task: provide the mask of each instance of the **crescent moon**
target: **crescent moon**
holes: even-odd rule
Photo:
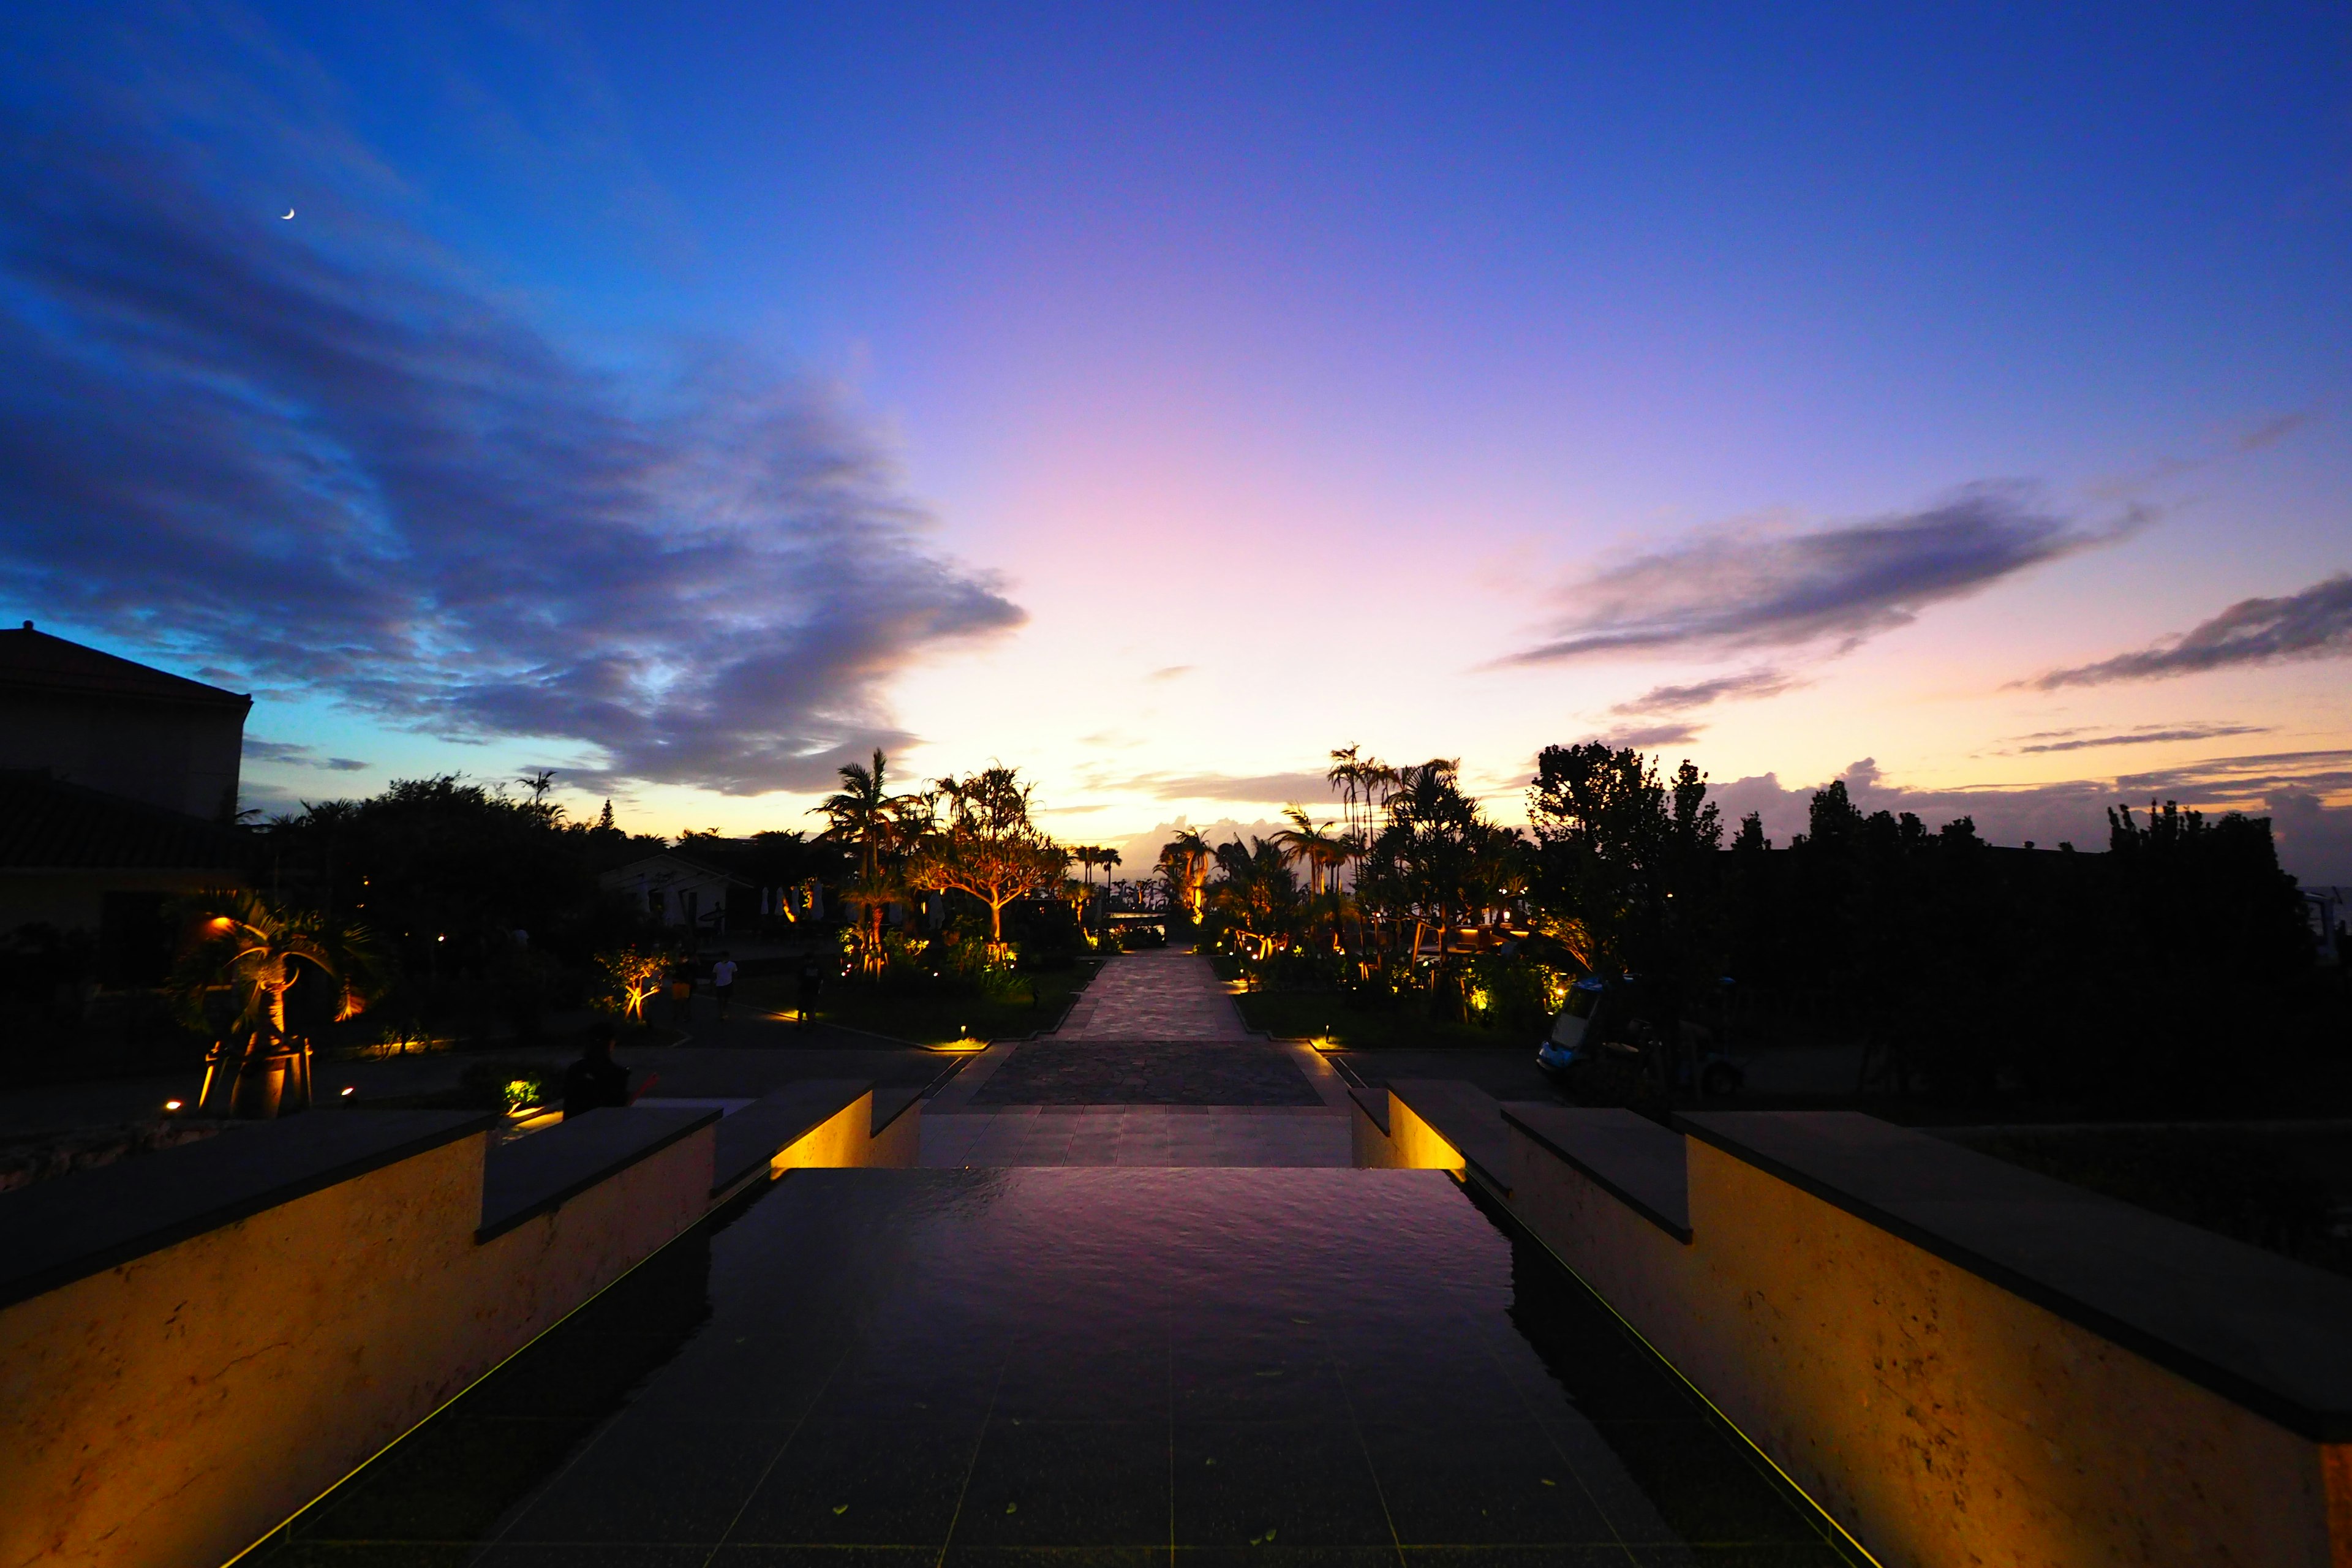
[[[295,209],[289,207],[287,213],[282,216],[282,220],[291,220],[295,216]]]

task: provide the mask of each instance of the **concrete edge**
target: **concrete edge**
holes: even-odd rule
[[[1516,1129],[1548,1152],[1566,1163],[1636,1214],[1685,1246],[1692,1245],[1695,1232],[1686,1221],[1678,1221],[1664,1214],[1628,1191],[1591,1163],[1567,1150],[1538,1129],[1514,1114],[1513,1102],[1503,1102],[1502,1116],[1507,1127]],[[1663,1127],[1661,1132],[1668,1136],[1685,1136]]]
[[[1759,1152],[1678,1115],[1674,1119],[1676,1130],[1859,1219],[2162,1367],[2304,1437],[2327,1445],[2352,1443],[2352,1410],[2314,1407],[2103,1310],[2076,1296]]]
[[[719,1112],[712,1110],[585,1173],[551,1192],[534,1198],[515,1210],[482,1224],[474,1234],[478,1245],[485,1244],[541,1215],[550,1213],[620,1173],[664,1151],[702,1129],[715,1125],[722,1119]],[[559,1127],[538,1136],[551,1136],[561,1131]]]

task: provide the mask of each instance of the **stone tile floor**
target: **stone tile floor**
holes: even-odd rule
[[[1252,1037],[1223,982],[1217,979],[1208,961],[1185,951],[1172,950],[1121,956],[1106,964],[1076,1002],[1055,1037],[1065,1039],[1244,1039]]]
[[[659,1256],[299,1516],[247,1562],[273,1568],[395,1564],[771,1565],[1315,1564],[1318,1568],[1482,1568],[1525,1564],[1759,1564],[1813,1568],[1848,1562],[1821,1522],[1545,1252],[1485,1214],[1443,1173],[1425,1171],[798,1171]]]
[[[1318,1105],[1306,1107],[1033,1106],[999,1109],[990,1113],[928,1116],[921,1122],[921,1163],[928,1167],[1056,1165],[1346,1167],[1351,1163],[1350,1131],[1345,1113]]]
[[[1075,1039],[1055,1037],[1021,1044],[972,1097],[972,1105],[1319,1105],[1324,1102],[1302,1071],[1292,1048],[1263,1041],[1153,1040],[1134,1037]]]
[[[921,1161],[929,1167],[1048,1165],[1345,1167],[1351,1163],[1348,1102],[1338,1075],[1308,1048],[1248,1036],[1205,959],[1171,952],[1119,957],[1104,966],[1055,1035],[993,1047],[925,1106]]]

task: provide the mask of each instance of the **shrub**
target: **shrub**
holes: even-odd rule
[[[544,1063],[507,1058],[491,1058],[469,1064],[461,1076],[460,1089],[469,1102],[488,1109],[512,1110],[532,1106],[551,1106],[561,1102],[562,1068]]]

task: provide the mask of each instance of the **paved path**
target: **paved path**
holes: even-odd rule
[[[924,1106],[922,1158],[929,1166],[1071,1164],[1131,1165],[1346,1166],[1351,1163],[1346,1089],[1331,1068],[1308,1047],[1252,1036],[1207,961],[1184,952],[1119,956],[1104,966],[1056,1032],[1035,1040],[993,1045]]]
[[[1217,978],[1209,962],[1188,952],[1170,950],[1123,956],[1108,962],[1083,994],[1053,1037],[1064,1040],[1121,1040],[1252,1039],[1223,983]]]

